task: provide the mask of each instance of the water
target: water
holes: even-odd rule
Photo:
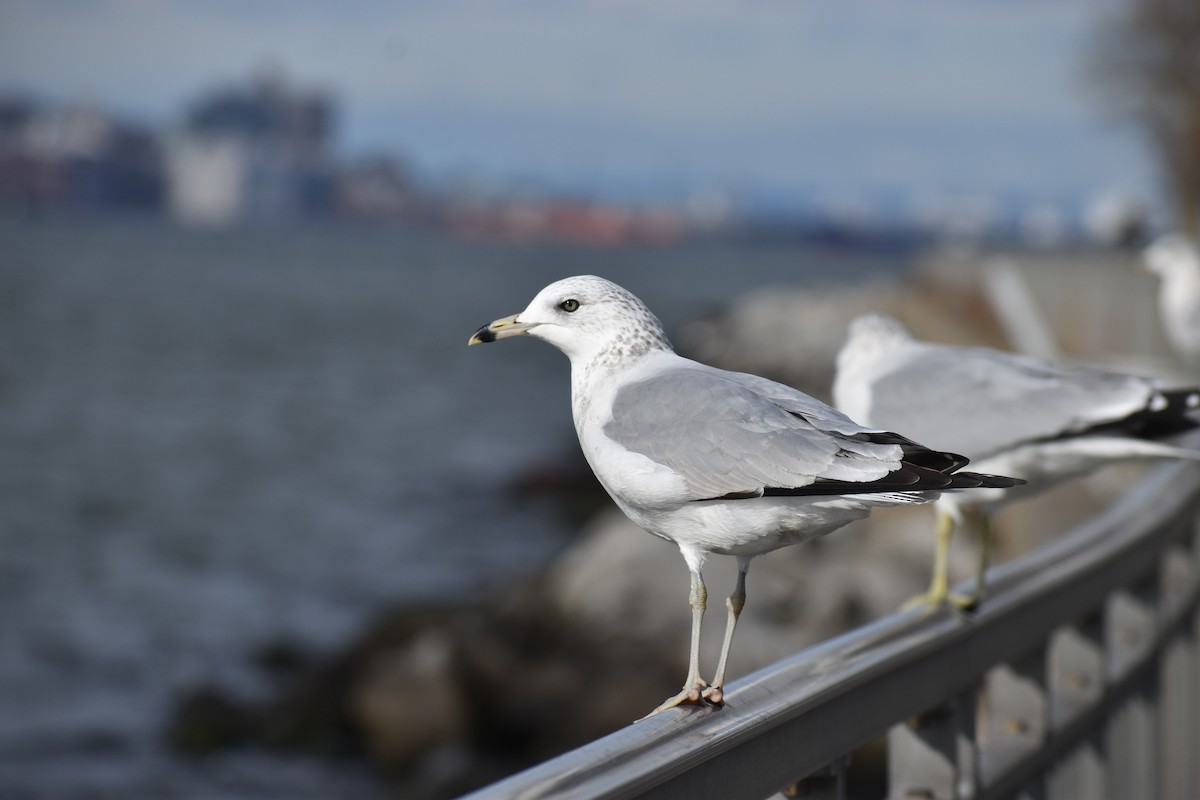
[[[161,732],[174,697],[199,683],[215,683],[252,698],[269,687],[250,655],[266,642],[290,641],[320,653],[341,644],[384,607],[466,595],[535,567],[564,545],[571,531],[544,508],[514,503],[502,489],[527,464],[556,460],[573,445],[566,359],[542,342],[520,341],[467,350],[466,339],[480,324],[520,310],[542,285],[567,275],[593,271],[628,286],[660,314],[668,328],[720,305],[743,288],[849,280],[895,267],[888,259],[837,258],[789,246],[700,246],[610,251],[461,244],[425,235],[325,226],[218,233],[186,232],[152,221],[52,221],[0,225],[0,797],[374,797],[381,791],[357,765],[239,751],[195,762],[171,756]]]

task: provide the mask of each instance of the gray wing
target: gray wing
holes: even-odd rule
[[[869,423],[903,434],[927,446],[954,451],[976,460],[1023,442],[1067,436],[1121,420],[1147,408],[1162,398],[1152,382],[1144,378],[1085,368],[1058,366],[1023,356],[981,348],[966,348],[914,342],[893,353],[870,383]]]
[[[694,500],[769,493],[798,493],[791,490],[818,485],[836,494],[849,483],[862,492],[860,485],[887,480],[887,485],[877,485],[872,491],[912,490],[949,482],[932,470],[905,464],[901,437],[883,437],[873,442],[871,434],[829,407],[793,389],[761,379],[697,365],[677,368],[620,388],[614,399],[611,420],[604,427],[604,433],[622,446],[671,468],[687,482]],[[822,422],[823,416],[835,421],[832,425]],[[933,485],[923,485],[931,476],[935,476]]]

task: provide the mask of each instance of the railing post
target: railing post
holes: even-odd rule
[[[1190,714],[1192,721],[1192,749],[1188,757],[1190,768],[1190,783],[1196,792],[1200,792],[1200,758],[1195,757],[1195,753],[1200,750],[1200,607],[1194,607],[1191,612],[1191,619],[1189,628],[1192,646],[1193,658],[1188,679],[1193,688]],[[1200,512],[1194,511],[1191,525],[1190,550],[1195,579],[1200,580]]]
[[[888,734],[889,794],[890,800],[970,800],[977,796],[978,777],[977,752],[975,741],[977,690],[972,689],[961,694],[950,703],[928,711],[893,727]]]
[[[985,791],[997,775],[1003,774],[1007,769],[1044,745],[1047,738],[1049,722],[1049,707],[1047,687],[1047,646],[1043,645],[1006,665],[1002,665],[991,670],[986,677],[982,697],[980,747],[981,783]],[[1022,788],[1024,795],[1034,798],[1043,797],[1042,778],[1037,778]]]
[[[1200,747],[1200,665],[1198,661],[1196,632],[1193,624],[1186,624],[1175,632],[1163,651],[1160,675],[1161,694],[1164,699],[1160,707],[1160,776],[1164,797],[1196,797],[1200,790],[1194,763]],[[1200,573],[1197,569],[1197,542],[1184,542],[1168,549],[1164,554],[1161,567],[1162,581],[1162,615],[1169,619],[1179,612],[1193,596]]]
[[[1050,713],[1052,730],[1061,731],[1084,712],[1102,702],[1105,686],[1105,672],[1103,642],[1104,634],[1103,619],[1098,613],[1054,633],[1048,651],[1048,666],[1051,701]],[[1075,800],[1080,797],[1101,800],[1106,797],[1105,785],[1104,748],[1099,737],[1093,737],[1075,749],[1052,769],[1047,779],[1047,795],[1052,800]]]
[[[1057,631],[1052,638],[1048,651],[1048,664],[1051,699],[1051,724],[1055,730],[1061,730],[1080,714],[1101,701],[1105,687],[1105,670],[1103,644],[1103,622],[1098,613]]]
[[[1161,668],[1161,689],[1164,700],[1160,707],[1159,721],[1160,761],[1159,765],[1163,797],[1197,798],[1197,788],[1193,783],[1193,763],[1198,756],[1196,732],[1197,722],[1194,715],[1196,704],[1196,672],[1195,643],[1192,634],[1188,632],[1175,637],[1164,650]]]
[[[850,756],[843,756],[836,759],[823,769],[797,782],[775,797],[796,798],[803,800],[845,800],[847,792],[847,772]]]
[[[1156,722],[1157,675],[1151,670],[1148,678],[1137,686],[1137,690],[1111,717],[1107,728],[1108,780],[1110,796],[1132,800],[1154,800],[1158,797],[1156,768],[1157,762],[1157,727]],[[1111,680],[1118,680],[1134,669],[1153,644],[1158,620],[1156,604],[1157,575],[1128,591],[1119,591],[1110,596],[1107,609],[1106,636],[1107,668]]]
[[[1046,780],[1047,796],[1050,800],[1078,800],[1083,797],[1092,800],[1103,800],[1109,796],[1106,779],[1104,738],[1098,733],[1089,737],[1058,763],[1052,770]]]
[[[1200,792],[1200,757],[1195,756],[1200,749],[1200,608],[1193,610],[1190,628],[1193,656],[1188,680],[1193,687],[1190,715],[1192,719],[1193,746],[1188,756],[1188,762],[1190,766],[1190,781],[1196,792]],[[1195,551],[1200,558],[1200,541]]]

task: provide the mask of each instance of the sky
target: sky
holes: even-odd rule
[[[804,196],[853,205],[861,198],[978,195],[1075,202],[1116,190],[1151,202],[1158,190],[1153,164],[1133,129],[1108,115],[1085,71],[1084,55],[1106,5],[1086,0],[927,0],[843,2],[836,0],[445,0],[441,2],[208,0],[6,0],[0,4],[0,89],[26,91],[57,100],[88,100],[158,125],[177,121],[187,103],[217,84],[240,81],[266,66],[279,68],[296,84],[329,90],[340,102],[337,147],[345,155],[379,151],[401,155],[429,176],[467,174],[504,184],[663,199],[709,188],[786,204]]]

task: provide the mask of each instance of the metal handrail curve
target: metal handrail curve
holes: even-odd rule
[[[800,652],[731,684],[723,709],[685,708],[657,715],[468,795],[469,800],[520,800],[536,798],[763,798],[833,763],[907,719],[944,704],[977,686],[991,668],[1019,660],[1044,647],[1054,632],[1099,612],[1113,594],[1155,581],[1163,554],[1171,547],[1193,548],[1191,521],[1200,502],[1200,466],[1173,462],[1156,468],[1104,512],[1056,540],[988,572],[989,597],[978,613],[967,618],[946,610],[897,613]],[[1192,580],[1184,606],[1194,609],[1200,598],[1197,580]],[[1013,784],[1011,774],[1000,783]]]

